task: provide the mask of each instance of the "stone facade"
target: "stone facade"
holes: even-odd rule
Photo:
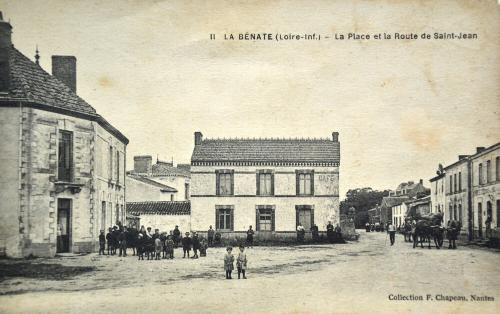
[[[340,222],[339,209],[339,162],[324,161],[295,163],[284,160],[280,162],[268,160],[268,156],[257,157],[263,160],[226,162],[224,158],[234,159],[232,155],[239,155],[239,159],[245,159],[249,153],[242,153],[249,145],[266,154],[266,145],[285,145],[278,140],[239,140],[224,142],[226,140],[208,140],[209,148],[200,147],[206,142],[196,137],[191,167],[191,228],[196,231],[206,231],[210,225],[221,232],[225,238],[243,237],[250,224],[255,229],[257,240],[281,240],[296,236],[296,230],[299,219],[305,219],[307,232],[311,224],[316,224],[320,231],[324,231],[329,220],[335,224]],[[298,175],[303,172],[311,173],[312,195],[299,195],[298,190]],[[221,173],[231,174],[232,191],[225,196],[217,191],[221,183],[217,181]],[[214,153],[222,158],[211,161],[198,161],[204,156],[212,153],[212,149],[217,150],[217,145],[233,145],[226,153]],[[262,172],[269,174],[271,187],[268,194],[259,193],[259,176]],[[224,229],[220,229],[220,209],[228,210],[228,221]],[[289,150],[298,149],[307,140],[286,143]],[[303,208],[308,216],[299,217]],[[283,157],[288,154],[284,150]]]
[[[491,237],[500,238],[500,142],[494,145],[479,152],[470,158],[471,160],[472,197],[473,211],[472,215],[473,231],[474,237],[484,238],[490,236],[486,234],[486,220],[491,216],[491,224],[492,232]]]
[[[431,188],[431,206],[430,210],[432,214],[433,213],[444,212],[446,207],[445,206],[446,201],[445,194],[445,179],[446,181],[445,175],[440,173],[440,174],[430,180]]]
[[[95,109],[74,93],[75,86],[68,87],[57,78],[49,74],[14,48],[11,42],[11,24],[0,20],[0,62],[8,62],[8,73],[3,78],[7,82],[0,87],[0,143],[2,149],[0,168],[2,175],[0,179],[0,254],[11,257],[40,256],[53,256],[58,252],[91,252],[97,248],[99,230],[125,220],[125,161],[127,138],[96,113]],[[65,75],[73,82],[76,74],[65,71]],[[68,58],[76,62],[76,57]]]
[[[467,156],[461,156],[457,162],[444,168],[445,174],[444,181],[445,179],[445,207],[443,219],[444,223],[446,223],[450,220],[456,220],[462,222],[462,232],[466,232],[468,229],[468,214],[469,210],[468,199],[470,190],[467,183],[469,177]]]

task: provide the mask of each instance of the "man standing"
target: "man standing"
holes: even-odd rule
[[[207,233],[208,241],[208,246],[211,247],[213,246],[213,243],[215,231],[212,229],[212,225],[210,225]]]
[[[392,222],[391,222],[388,227],[388,231],[390,238],[391,246],[394,245],[395,240],[396,228]]]
[[[125,257],[128,255],[126,254],[127,248],[127,239],[128,235],[127,228],[125,227],[123,227],[123,231],[119,234],[118,238],[119,242],[119,255],[121,258],[121,256]]]
[[[248,230],[247,231],[247,240],[246,238],[247,247],[253,247],[253,240],[254,232],[251,225],[250,225]]]
[[[334,242],[334,228],[333,224],[329,221],[326,228],[327,232],[327,237],[329,242],[332,243]]]
[[[315,242],[319,242],[319,230],[317,225],[315,224],[313,224],[313,225],[310,230],[311,230],[312,236],[313,241]]]
[[[175,248],[177,248],[179,244],[180,238],[181,233],[178,226],[176,225],[173,231],[174,242]]]

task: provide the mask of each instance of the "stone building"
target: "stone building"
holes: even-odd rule
[[[173,201],[178,191],[174,188],[167,185],[154,180],[148,177],[128,174],[126,177],[127,195],[127,202],[134,202],[157,201]]]
[[[173,162],[168,162],[157,160],[155,164],[152,163],[152,156],[148,155],[141,156],[134,156],[134,166],[133,170],[127,172],[127,176],[133,179],[144,178],[147,180],[154,181],[169,187],[173,194],[168,195],[170,201],[187,201],[190,197],[190,165],[186,164],[180,164],[174,166]],[[127,190],[127,196],[134,200],[143,197],[142,193],[144,189],[138,188],[136,190],[136,184],[130,181],[133,185]],[[148,201],[164,200],[153,198]]]
[[[445,224],[451,218],[462,222],[462,234],[467,234],[470,240],[477,238],[499,238],[499,224],[498,220],[499,212],[499,202],[500,164],[499,160],[500,150],[500,142],[486,148],[477,146],[475,154],[469,155],[459,155],[458,161],[445,167],[439,172],[437,177],[431,178],[431,196],[432,210],[443,208]],[[486,221],[490,216],[492,231],[491,235],[486,236]],[[445,191],[444,203],[441,195],[443,190]]]
[[[469,220],[468,217],[469,205],[468,201],[470,196],[471,191],[468,183],[469,175],[469,161],[466,155],[460,155],[458,161],[444,168],[445,176],[442,180],[444,180],[445,188],[445,207],[443,219],[446,224],[450,219],[460,221],[462,224],[462,232],[466,232],[468,229],[468,224]]]
[[[500,236],[500,146],[500,142],[487,148],[478,148],[476,154],[470,157],[471,180],[472,192],[472,215],[473,236],[480,238],[495,238],[498,240]],[[486,222],[489,216],[491,220],[491,235],[486,235]]]
[[[95,250],[98,243],[99,230],[125,220],[125,161],[127,138],[96,112],[96,110],[76,94],[76,58],[72,56],[52,56],[52,76],[16,49],[11,42],[11,25],[3,20],[0,13],[0,128],[2,153],[0,157],[0,221],[0,253],[11,257],[36,256],[53,256],[58,252],[89,252]]]
[[[389,191],[389,197],[396,197],[405,196],[411,198],[417,197],[420,195],[424,195],[428,193],[429,189],[424,187],[422,178],[417,184],[413,181],[404,182],[399,184],[397,188],[393,191]]]
[[[256,232],[257,238],[262,240],[269,239],[276,240],[295,236],[296,227],[300,222],[308,232],[313,223],[324,231],[328,222],[339,223],[339,180],[340,148],[338,133],[334,132],[331,139],[203,139],[201,132],[195,132],[195,145],[191,160],[191,222],[193,230],[206,231],[211,224],[226,237],[237,237],[244,234],[251,224]]]
[[[431,189],[430,197],[431,207],[430,209],[431,213],[445,212],[446,206],[445,208],[446,200],[445,183],[446,177],[444,172],[444,168],[440,165],[436,176],[430,179]]]

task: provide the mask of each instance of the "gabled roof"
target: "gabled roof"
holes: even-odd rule
[[[130,202],[126,203],[126,208],[127,214],[136,215],[190,215],[191,209],[189,201],[153,201],[151,202]]]
[[[67,86],[56,78],[48,73],[12,46],[10,50],[9,63],[10,67],[11,81],[8,94],[0,94],[0,104],[5,105],[17,105],[22,102],[26,105],[31,105],[34,107],[51,111],[60,111],[66,114],[73,114],[88,119],[96,121],[115,136],[128,145],[128,139],[96,112],[94,108],[81,98]]]
[[[135,175],[128,175],[127,177],[141,182],[147,184],[160,188],[161,191],[164,192],[177,192],[177,189],[174,188],[159,182],[153,180],[143,176]]]
[[[327,139],[204,139],[199,145],[195,145],[191,160],[193,162],[215,162],[220,161],[243,162],[305,162],[340,163],[340,143]]]
[[[409,197],[405,196],[393,197],[387,196],[382,198],[381,207],[389,208],[394,206],[399,205],[408,200],[409,200]]]

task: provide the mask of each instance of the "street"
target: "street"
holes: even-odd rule
[[[361,234],[359,242],[333,245],[307,245],[295,247],[257,247],[248,249],[248,280],[238,280],[234,270],[232,280],[224,279],[223,260],[224,248],[208,249],[208,256],[197,260],[182,259],[180,250],[176,250],[175,260],[139,261],[131,255],[125,258],[91,255],[33,260],[29,263],[60,264],[64,267],[87,266],[96,270],[82,271],[78,276],[54,280],[50,278],[2,278],[0,282],[0,313],[39,313],[58,312],[95,313],[119,311],[124,313],[153,311],[187,313],[263,313],[361,313],[386,313],[391,311],[455,313],[464,312],[499,313],[500,285],[499,252],[463,247],[454,250],[442,249],[412,248],[411,244],[404,242],[402,235],[397,235],[395,245],[391,247],[385,233],[357,231]],[[17,261],[3,260],[0,265],[6,265]],[[475,295],[484,301],[472,301]],[[458,301],[459,297],[464,297],[467,301]],[[495,298],[487,301],[481,297]]]

